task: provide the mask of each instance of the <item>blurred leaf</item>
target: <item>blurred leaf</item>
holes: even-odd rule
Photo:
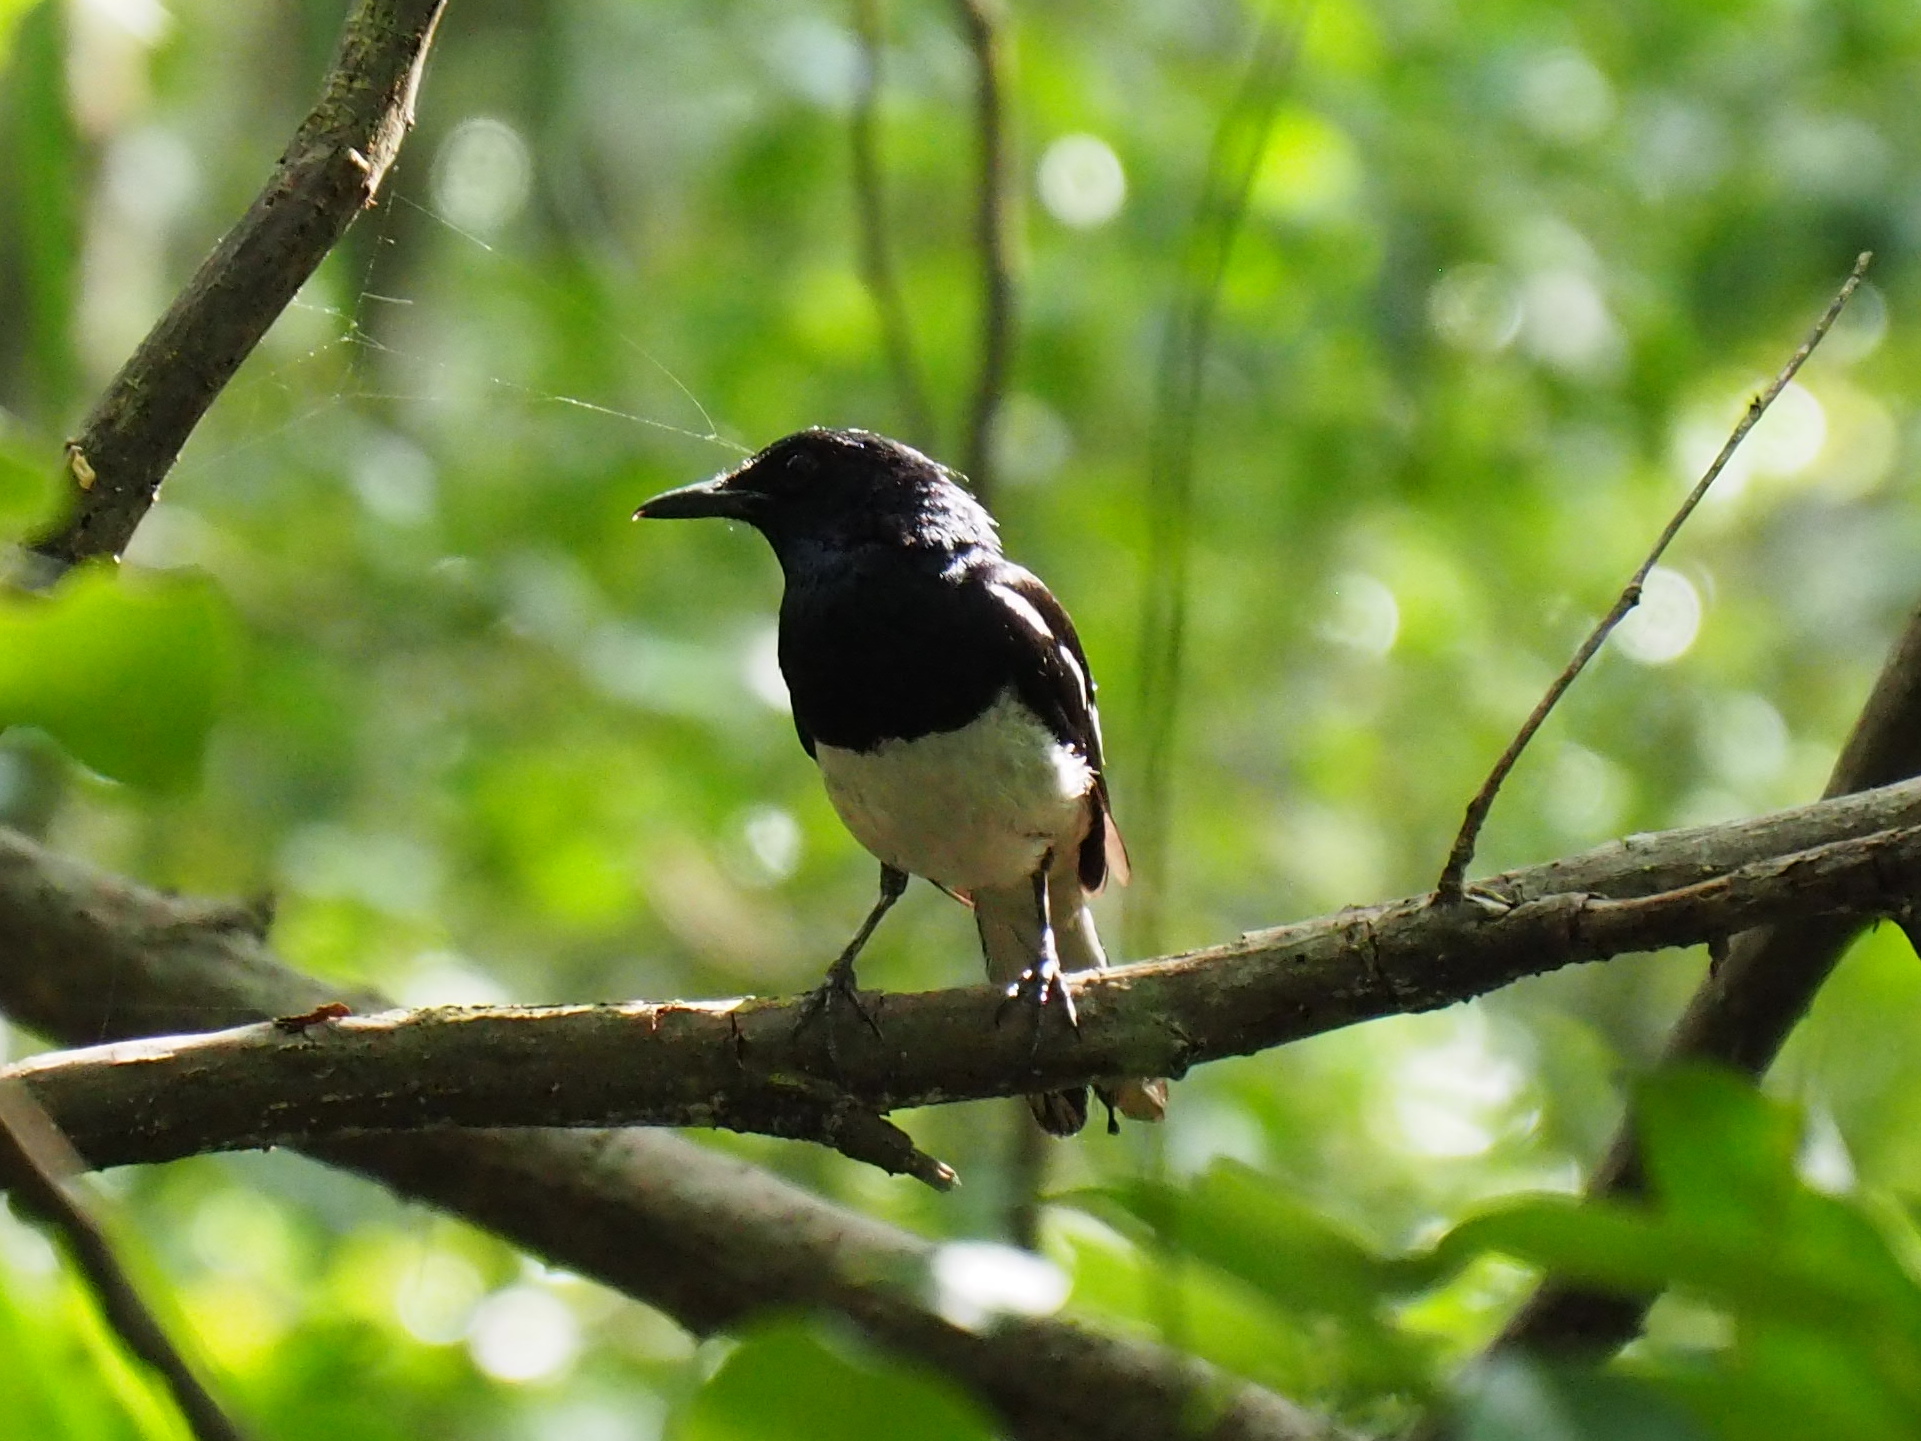
[[[1787,1107],[1764,1097],[1753,1085],[1725,1070],[1703,1065],[1664,1071],[1638,1088],[1637,1117],[1652,1189],[1664,1210],[1711,1224],[1718,1222],[1764,1224],[1799,1186],[1794,1169],[1800,1134],[1800,1119]]]
[[[18,22],[32,7],[36,0],[0,0],[0,67],[4,67],[9,57]]]
[[[1525,1358],[1504,1355],[1472,1369],[1462,1384],[1456,1417],[1458,1441],[1630,1441],[1703,1441],[1707,1435],[1686,1412],[1650,1384],[1632,1376],[1545,1365]]]
[[[12,60],[3,73],[12,83],[0,97],[10,102],[0,113],[0,139],[4,139],[17,180],[12,209],[0,229],[16,234],[24,304],[12,322],[21,326],[27,342],[29,392],[39,421],[50,428],[64,423],[78,400],[78,367],[73,338],[78,285],[83,186],[80,138],[68,99],[67,8],[53,1],[23,8],[17,0],[0,0],[0,61]]]
[[[47,598],[16,598],[0,607],[0,726],[33,725],[50,733],[81,762],[108,777],[160,792],[185,790],[197,779],[207,735],[217,715],[234,667],[239,642],[236,621],[222,592],[208,578],[191,576],[121,577],[102,567],[70,574]]]
[[[41,457],[30,456],[26,449],[11,442],[0,429],[0,540],[16,540],[37,530],[54,516],[63,495],[54,468]]]
[[[1409,1291],[1402,1265],[1375,1252],[1361,1237],[1309,1207],[1274,1180],[1238,1162],[1220,1159],[1184,1189],[1145,1181],[1059,1198],[1071,1204],[1080,1199],[1099,1214],[1098,1201],[1105,1200],[1176,1248],[1232,1274],[1286,1309],[1350,1316],[1370,1312],[1386,1294]]]
[[[1145,1180],[1056,1198],[1121,1223],[1144,1249],[1170,1248],[1240,1282],[1309,1333],[1311,1348],[1357,1383],[1362,1380],[1377,1394],[1423,1390],[1431,1370],[1430,1343],[1399,1328],[1387,1317],[1386,1304],[1428,1284],[1433,1269],[1428,1257],[1409,1261],[1383,1256],[1362,1237],[1311,1207],[1279,1183],[1241,1163],[1223,1159],[1181,1189]],[[1332,1377],[1316,1377],[1315,1392],[1340,1394],[1343,1390]]]
[[[996,1429],[947,1382],[871,1352],[848,1336],[836,1334],[831,1345],[816,1328],[799,1321],[781,1321],[751,1330],[677,1417],[671,1432],[676,1441],[929,1441],[989,1441]]]

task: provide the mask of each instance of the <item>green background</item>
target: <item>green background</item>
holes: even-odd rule
[[[1020,0],[1007,9],[1019,343],[991,496],[1007,543],[1071,608],[1101,683],[1113,785],[1144,884],[1101,903],[1111,952],[1134,957],[1430,886],[1467,796],[1761,384],[1785,359],[1862,249],[1878,252],[1869,285],[1669,555],[1642,623],[1603,653],[1516,771],[1485,835],[1481,869],[1542,859],[1634,830],[1734,817],[1813,798],[1920,583],[1921,11],[1903,0],[1599,3],[1320,0],[1302,16],[1217,2]],[[278,896],[277,946],[298,965],[417,1001],[783,994],[810,985],[870,902],[873,864],[837,824],[792,733],[770,660],[778,573],[759,539],[735,526],[632,527],[633,505],[807,423],[907,426],[859,264],[847,137],[862,64],[849,7],[798,0],[453,0],[386,198],[358,222],[197,431],[123,567],[0,617],[0,817],[104,866],[193,893]],[[1497,1198],[1576,1185],[1703,965],[1698,955],[1640,957],[1541,978],[1482,1001],[1210,1067],[1178,1085],[1168,1126],[1052,1147],[1042,1248],[1073,1277],[1073,1312],[1185,1347],[1365,1427],[1391,1429],[1494,1332],[1539,1263],[1587,1257],[1601,1278],[1681,1281],[1633,1363],[1605,1378],[1502,1368],[1455,1388],[1481,1436],[1882,1436],[1921,1428],[1910,1199],[1921,1193],[1921,971],[1892,931],[1858,945],[1795,1038],[1760,1109],[1700,1077],[1661,1093],[1676,1134],[1721,1137],[1725,1168],[1675,1180],[1651,1215],[1521,1209],[1436,1239]],[[820,1327],[696,1344],[665,1318],[356,1183],[280,1155],[215,1159],[105,1178],[118,1232],[262,1436],[484,1438],[983,1435],[967,1403]],[[42,511],[61,440],[269,168],[315,92],[343,7],[244,0],[0,4],[0,523],[17,535]],[[958,464],[977,331],[970,60],[950,4],[890,5],[879,121],[893,249],[938,424],[928,447]],[[178,1435],[24,1225],[0,1218],[0,1396],[50,1439]],[[968,1182],[942,1197],[795,1144],[714,1138],[844,1202],[943,1239],[1005,1236],[1018,1120],[1007,1106],[920,1112],[905,1123]],[[1165,336],[1207,254],[1195,219],[1223,115],[1252,177],[1219,287],[1186,487],[1164,460]],[[964,912],[918,886],[869,949],[864,979],[892,989],[961,984],[979,965]],[[1263,16],[1298,48],[1246,90]],[[1156,615],[1186,574],[1178,685]],[[1097,162],[1062,199],[1060,140]],[[1125,178],[1118,209],[1098,212],[1104,153]]]

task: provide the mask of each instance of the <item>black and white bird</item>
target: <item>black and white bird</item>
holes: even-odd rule
[[[992,517],[946,468],[906,445],[871,432],[815,428],[788,435],[728,472],[645,502],[635,518],[725,517],[746,522],[766,536],[784,572],[778,651],[801,744],[818,765],[833,806],[856,839],[882,863],[880,900],[828,974],[821,996],[854,995],[854,965],[860,949],[914,874],[972,905],[990,979],[1074,1019],[1062,973],[1107,965],[1087,902],[1110,875],[1125,883],[1128,863],[1107,795],[1093,677],[1069,616],[1039,578],[1004,558]],[[1162,1080],[1119,1080],[1096,1089],[1112,1111],[1140,1120],[1162,1119],[1167,1089]],[[1030,1096],[1039,1125],[1058,1136],[1078,1132],[1088,1115],[1084,1088]]]

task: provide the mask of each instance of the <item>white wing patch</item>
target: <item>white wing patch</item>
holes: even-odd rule
[[[1092,714],[1093,706],[1087,674],[1069,647],[1064,644],[1058,647],[1061,658],[1075,678],[1082,703]],[[1098,719],[1095,723],[1098,735]]]
[[[1054,643],[1061,659],[1075,679],[1082,705],[1092,713],[1093,695],[1085,669],[1068,644],[1058,641],[1042,613],[1025,597],[1010,587],[997,583],[990,583],[989,589],[1043,641]],[[1098,719],[1094,722],[1098,738]]]
[[[1000,583],[990,583],[989,589],[1004,603],[1044,641],[1051,641],[1055,638],[1045,619],[1036,607],[1016,591]]]

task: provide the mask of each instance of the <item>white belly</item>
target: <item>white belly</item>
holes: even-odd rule
[[[865,753],[818,744],[815,752],[831,802],[857,841],[884,863],[962,891],[1013,884],[1033,874],[1046,852],[1077,844],[1087,824],[1086,799],[1094,778],[1084,758],[1062,743],[1008,690],[976,720],[958,730],[931,734],[910,741],[890,740]]]

